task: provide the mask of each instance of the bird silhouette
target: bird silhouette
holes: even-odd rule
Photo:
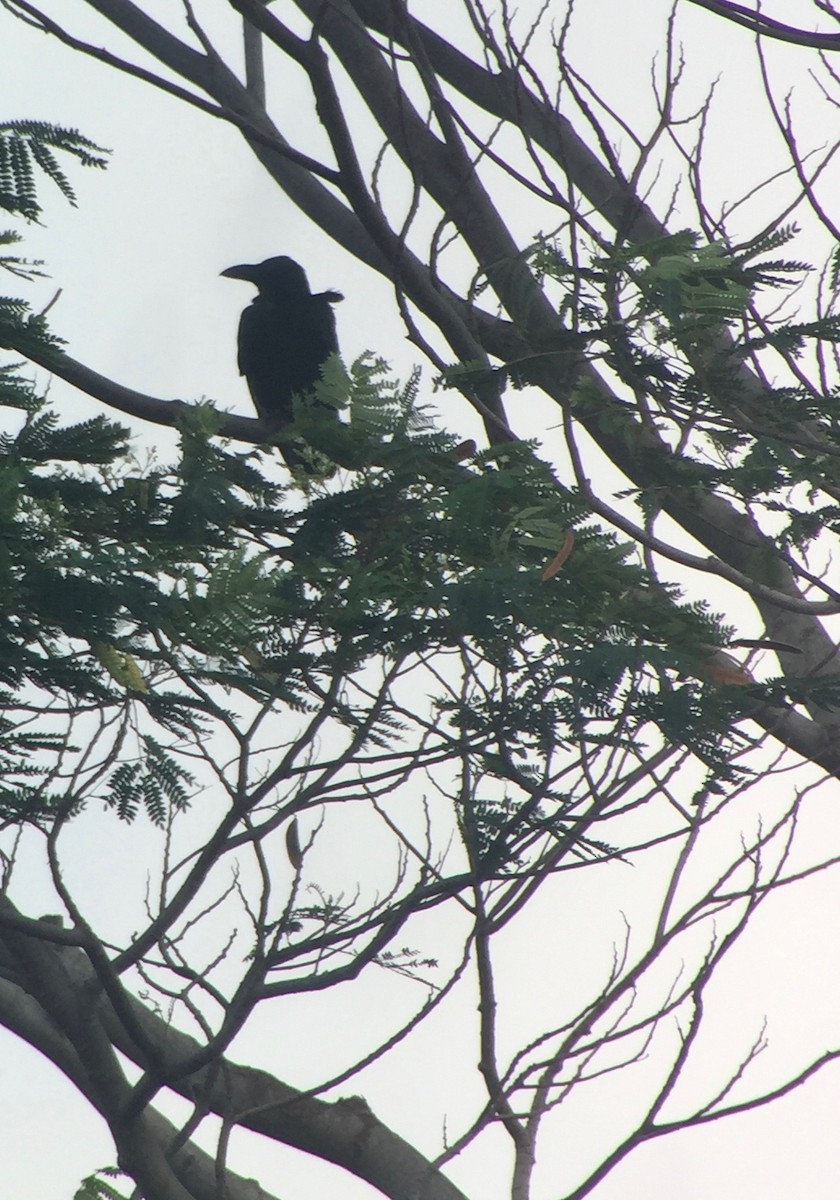
[[[258,294],[242,313],[238,331],[238,366],[248,385],[253,402],[260,417],[278,431],[291,423],[294,415],[294,397],[312,401],[312,391],[320,378],[324,364],[331,354],[339,353],[333,305],[344,298],[337,290],[312,294],[304,268],[288,256],[276,256],[258,264],[237,264],[221,272],[221,276],[248,281],[257,287]],[[280,443],[279,448],[289,467],[307,464],[289,445]]]

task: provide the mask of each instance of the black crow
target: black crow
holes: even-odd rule
[[[337,290],[312,295],[304,269],[290,257],[277,256],[260,263],[233,266],[220,273],[226,277],[245,280],[257,286],[258,295],[242,313],[238,333],[238,363],[241,374],[246,378],[253,402],[260,417],[279,430],[293,420],[293,396],[306,398],[319,380],[324,363],[331,354],[339,352],[332,305],[344,298]],[[289,467],[303,462],[293,450],[280,446]]]

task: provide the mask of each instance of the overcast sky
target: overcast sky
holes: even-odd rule
[[[0,112],[3,118],[40,118],[76,128],[114,153],[107,173],[69,169],[80,206],[72,210],[43,183],[44,226],[24,230],[26,253],[45,259],[51,278],[36,284],[29,295],[38,309],[62,289],[49,317],[73,356],[124,385],[163,398],[212,398],[226,408],[251,413],[246,389],[235,368],[234,338],[238,315],[249,296],[248,287],[218,277],[231,264],[290,252],[306,267],[313,289],[339,288],[348,298],[337,310],[342,351],[349,361],[368,348],[385,356],[406,376],[419,355],[406,341],[389,286],[325,240],[276,189],[235,132],[42,36],[0,10]],[[677,1195],[683,1200],[760,1200],[791,1195],[821,1200],[836,1196],[840,1071],[834,1066],[795,1095],[759,1113],[661,1141],[636,1154],[593,1193],[601,1200],[637,1200]],[[720,983],[719,1044],[735,1056],[759,1031],[766,1012],[775,1064],[840,1036],[836,1010],[840,974],[832,914],[838,912],[838,886],[827,877],[806,885],[797,903],[770,906],[752,935],[746,960]],[[9,1035],[0,1035],[0,1180],[5,1197],[66,1200],[84,1173],[113,1159],[108,1134],[67,1082]],[[684,19],[686,52],[697,89],[720,71],[723,111],[735,103],[740,134],[729,139],[719,123],[712,152],[720,194],[762,164],[767,144],[762,137],[743,138],[756,100],[744,68],[752,59],[748,36],[692,9]],[[578,37],[587,63],[606,87],[629,75],[622,96],[645,115],[649,54],[661,38],[665,7],[654,0],[580,0]],[[347,1200],[374,1195],[366,1186],[320,1163],[301,1164],[290,1151],[249,1145],[246,1170],[288,1200],[336,1194]],[[397,1070],[387,1062],[369,1072],[364,1090],[377,1114],[411,1137],[418,1128],[427,1150],[440,1126],[440,1081],[426,1073],[408,1098]],[[501,1200],[507,1190],[492,1159],[474,1152],[451,1175],[477,1200]],[[458,1028],[430,1023],[400,1060],[410,1067],[459,1053]],[[134,832],[112,831],[91,860],[106,889],[109,852],[125,853]],[[57,381],[52,394],[68,417],[99,411],[95,403]],[[807,87],[808,51],[787,48],[772,51],[794,82]],[[237,22],[207,0],[208,22],[219,37],[236,45]],[[598,920],[599,896],[571,901],[567,921]],[[542,966],[553,977],[576,971],[574,956],[583,948],[553,954]],[[596,1130],[602,1112],[597,1101],[581,1103],[581,1143]],[[104,42],[107,28],[82,10],[75,30],[95,42]],[[389,994],[357,991],[353,1017],[359,1021]],[[834,811],[826,804],[815,824],[815,838],[840,834]],[[476,418],[457,409],[450,419],[462,433],[479,436]],[[411,6],[434,21],[449,12],[449,0]],[[518,979],[529,966],[512,943],[507,952]],[[815,133],[815,141],[836,142],[840,119]],[[556,1195],[551,1172],[545,1172],[536,1200]],[[542,937],[557,915],[546,911],[533,917]],[[736,1028],[726,1029],[727,995],[739,1016]],[[152,444],[165,443],[168,435],[158,429],[142,433]],[[321,1020],[309,999],[300,1022]],[[303,1071],[290,1046],[282,1065]],[[52,4],[56,16],[85,6]],[[147,11],[172,11],[172,4],[145,4]],[[615,913],[609,880],[604,908]],[[798,1017],[804,1002],[810,1011],[806,1027]],[[824,989],[825,1004],[815,1003],[815,989]],[[524,985],[538,991],[539,978]]]

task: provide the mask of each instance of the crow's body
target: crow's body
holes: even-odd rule
[[[339,351],[332,305],[343,298],[335,290],[312,295],[304,270],[291,258],[279,256],[254,265],[238,265],[223,271],[222,276],[249,281],[258,288],[258,295],[241,316],[238,335],[238,363],[240,372],[246,379],[256,409],[262,419],[280,430],[293,419],[293,398],[309,394],[320,378],[323,366],[330,355]],[[299,464],[300,456],[280,447],[290,466]]]

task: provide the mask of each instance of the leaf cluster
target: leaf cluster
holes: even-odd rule
[[[259,701],[312,711],[331,684],[379,664],[457,653],[490,672],[498,684],[449,715],[455,736],[518,747],[524,756],[571,738],[628,737],[634,727],[660,717],[655,696],[670,704],[671,677],[681,662],[669,647],[720,641],[721,628],[709,613],[653,586],[626,547],[594,524],[578,495],[563,487],[525,444],[484,451],[467,466],[451,460],[453,439],[435,429],[418,403],[417,380],[401,388],[381,379],[382,366],[364,361],[352,373],[350,420],[339,433],[359,467],[331,485],[307,485],[304,499],[268,478],[263,451],[233,452],[217,441],[212,413],[202,410],[182,428],[181,455],[177,464],[137,466],[121,427],[102,419],[64,427],[43,403],[28,403],[18,431],[0,440],[0,499],[3,509],[0,569],[4,616],[0,622],[0,680],[19,700],[33,687],[58,704],[118,711],[128,703],[142,708],[157,725],[195,728],[202,711],[211,716],[218,701],[195,696],[197,681]],[[148,742],[141,762],[121,763],[110,779],[111,804],[125,818],[143,807],[155,822],[187,796],[164,778]],[[543,567],[572,528],[576,545],[569,565],[554,578],[543,582]],[[399,721],[383,710],[382,735],[397,736]],[[348,706],[340,715],[351,726],[359,719]]]
[[[777,255],[798,231],[785,225],[736,248],[720,243],[702,244],[696,232],[687,230],[631,246],[617,245],[608,254],[596,246],[583,266],[555,240],[539,239],[531,256],[538,274],[559,292],[558,310],[567,330],[568,349],[601,365],[618,385],[609,397],[584,376],[574,387],[572,401],[582,418],[632,447],[651,483],[635,494],[648,516],[661,507],[663,494],[674,494],[690,504],[692,495],[718,492],[742,506],[758,504],[785,517],[781,535],[785,545],[802,549],[823,529],[837,530],[836,490],[840,482],[840,391],[827,385],[814,387],[795,361],[810,353],[822,377],[840,336],[840,320],[829,303],[819,318],[805,322],[785,313],[784,292],[801,285],[812,269],[807,263]],[[644,427],[653,427],[663,443],[680,446],[678,454],[649,453],[644,438]],[[748,358],[767,382],[759,393],[746,390],[744,363]],[[757,294],[762,290],[774,292],[774,317],[762,316]],[[785,381],[773,387],[772,364],[781,364]],[[503,368],[513,379],[523,375],[523,363]],[[536,363],[526,362],[523,381],[528,382]]]
[[[106,780],[106,799],[125,820],[144,810],[155,823],[187,802],[191,782],[154,731],[200,731],[202,724],[245,701],[310,713],[374,666],[380,671],[455,656],[469,683],[457,701],[445,690],[437,699],[438,721],[457,752],[472,756],[481,774],[522,778],[561,747],[628,746],[654,725],[716,769],[725,761],[737,700],[720,701],[697,680],[696,663],[727,635],[704,605],[688,605],[649,576],[630,548],[593,522],[582,497],[560,483],[528,444],[504,444],[460,461],[455,439],[439,429],[421,403],[419,375],[401,386],[389,380],[384,362],[366,356],[347,374],[338,361],[328,364],[317,405],[300,405],[288,436],[303,439],[319,462],[342,464],[342,477],[310,477],[297,489],[277,484],[275,465],[262,449],[236,453],[219,441],[220,416],[205,404],[183,411],[179,461],[137,463],[120,426],[102,419],[64,427],[10,366],[0,378],[0,403],[20,414],[19,428],[0,439],[0,584],[4,599],[0,630],[0,680],[22,716],[5,730],[7,752],[21,764],[28,748],[19,731],[40,705],[42,711],[145,714],[136,755],[120,758]],[[574,288],[592,288],[591,306],[568,316],[575,349],[603,340],[619,366],[666,380],[670,366],[638,355],[628,333],[620,347],[611,319],[598,323],[597,309],[622,271],[636,286],[642,316],[674,307],[708,316],[712,291],[739,303],[749,282],[746,263],[683,240],[650,250],[650,267],[640,267],[637,253],[579,270]],[[380,745],[401,737],[398,705],[383,702],[373,717],[347,700],[333,700],[333,717]],[[4,315],[44,346],[51,335],[15,301]],[[572,269],[543,245],[540,269],[563,281]],[[545,579],[544,567],[570,539],[575,549],[560,571]],[[39,131],[86,162],[90,145]],[[45,810],[49,789],[32,785],[33,812]],[[29,174],[14,167],[15,195],[28,195]],[[12,129],[16,138],[36,138],[38,127]],[[33,160],[50,172],[50,156],[32,150]],[[51,731],[48,724],[34,734],[42,749]],[[509,374],[526,382],[528,367]]]
[[[194,778],[173,755],[154,738],[147,735],[141,738],[142,753],[138,759],[121,761],[110,774],[104,798],[123,820],[132,820],[142,808],[154,824],[162,826],[169,811],[179,811],[187,807],[191,790],[195,783]]]
[[[75,193],[56,156],[56,152],[71,156],[83,166],[105,168],[107,151],[75,130],[36,120],[13,120],[0,123],[0,208],[31,221],[37,220],[43,211],[37,194],[36,177],[38,169],[57,186],[65,198],[72,204],[76,203]]]

